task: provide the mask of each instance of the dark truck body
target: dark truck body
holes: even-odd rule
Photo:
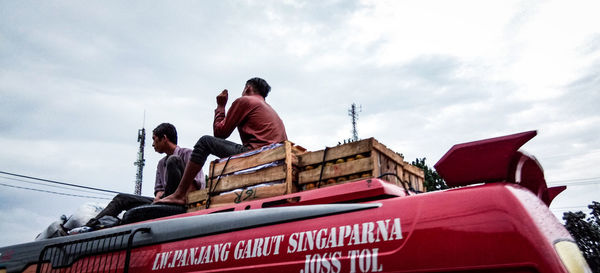
[[[464,187],[441,191],[417,194],[379,179],[369,179],[281,196],[199,211],[82,234],[1,248],[0,267],[9,272],[286,272],[313,273],[362,272],[589,272],[589,268],[570,235],[549,210],[548,205],[560,189],[547,189],[541,169],[535,159],[516,150],[536,133],[528,132],[514,135],[454,146],[435,166],[450,186]]]

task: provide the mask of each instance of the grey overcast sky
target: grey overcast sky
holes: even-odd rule
[[[276,1],[0,1],[0,171],[15,173],[122,192],[134,192],[137,130],[144,125],[148,132],[162,122],[171,122],[179,129],[179,146],[192,147],[200,135],[211,134],[215,96],[223,89],[229,89],[231,99],[240,95],[245,81],[254,76],[264,77],[273,88],[267,100],[281,115],[291,141],[315,151],[351,137],[351,123],[346,111],[353,102],[362,106],[358,127],[360,138],[374,137],[398,153],[403,153],[407,161],[425,157],[430,167],[454,144],[537,129],[539,135],[522,148],[540,160],[550,185],[568,185],[569,189],[558,197],[550,208],[558,217],[566,210],[582,210],[600,195],[600,15],[600,1],[460,1],[339,1],[335,0],[305,1],[298,0]],[[104,202],[108,200],[59,195],[15,187],[94,196],[99,194],[43,186],[0,174],[0,246],[30,241],[61,214],[71,214],[85,202]],[[152,196],[156,165],[161,156],[153,151],[149,132],[146,147],[143,193]],[[236,132],[230,139],[240,141]]]

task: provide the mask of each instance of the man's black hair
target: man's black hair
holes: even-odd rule
[[[153,131],[153,134],[159,138],[163,138],[163,135],[166,136],[169,141],[175,144],[177,144],[177,132],[175,126],[169,123],[162,123],[156,127]]]
[[[250,79],[245,83],[252,85],[255,90],[258,91],[259,94],[265,98],[266,98],[271,89],[270,85],[263,79],[261,78],[255,77]]]

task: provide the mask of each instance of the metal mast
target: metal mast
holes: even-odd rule
[[[144,155],[145,137],[145,129],[143,125],[143,128],[138,130],[138,138],[137,140],[140,144],[138,154],[138,159],[134,163],[137,167],[136,179],[135,184],[135,189],[134,194],[139,195],[141,195],[142,187],[143,170],[145,163]],[[145,122],[145,112],[144,114],[144,124]]]
[[[348,115],[352,117],[352,141],[358,141],[357,123],[359,112],[361,112],[361,109],[357,109],[356,104],[354,103],[352,103],[351,107],[348,111]]]

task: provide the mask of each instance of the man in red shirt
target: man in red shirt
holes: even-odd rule
[[[182,179],[176,191],[172,194],[155,202],[160,203],[169,203],[185,205],[187,193],[194,189],[193,178],[202,168],[209,154],[222,158],[259,148],[266,145],[288,140],[283,122],[274,110],[265,100],[271,88],[265,80],[260,78],[253,78],[247,81],[241,97],[235,100],[226,115],[224,110],[228,100],[228,90],[223,90],[217,97],[217,106],[213,126],[213,136],[206,135],[200,138],[194,147],[190,160],[186,166]],[[242,145],[226,140],[237,126],[242,141]]]

